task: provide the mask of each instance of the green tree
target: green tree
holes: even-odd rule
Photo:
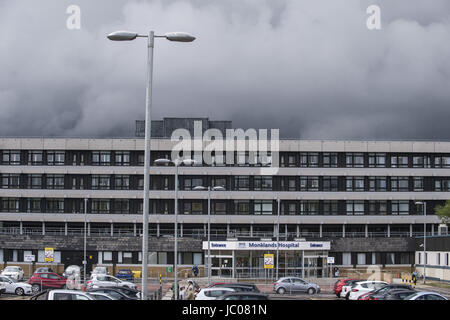
[[[450,200],[447,200],[444,206],[440,205],[439,205],[435,207],[435,210],[436,214],[440,219],[442,223],[449,224],[450,222]]]

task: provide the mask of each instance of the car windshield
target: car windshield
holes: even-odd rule
[[[127,274],[131,272],[128,270],[119,270],[119,272],[117,273],[122,274]]]
[[[19,268],[17,267],[6,267],[4,270],[4,271],[9,272],[15,272],[19,271]]]
[[[405,300],[407,300],[411,298],[417,294],[418,293],[413,293],[403,298]]]

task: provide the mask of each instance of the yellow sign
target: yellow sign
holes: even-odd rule
[[[264,254],[264,268],[267,269],[273,269],[274,267],[274,254]]]
[[[54,262],[54,249],[52,248],[45,248],[44,257],[44,261],[47,262]]]

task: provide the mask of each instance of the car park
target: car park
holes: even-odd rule
[[[372,291],[377,290],[389,284],[386,281],[370,280],[369,281],[365,281],[357,282],[352,286],[350,293],[348,297],[348,300],[358,300],[359,296]]]
[[[117,274],[116,277],[122,280],[128,281],[132,282],[134,280],[134,276],[132,271],[130,270],[132,269],[119,269]]]
[[[16,280],[23,280],[24,278],[24,272],[22,268],[17,266],[7,266],[1,273],[0,275],[9,277]]]
[[[365,281],[361,279],[355,279],[353,280],[346,280],[344,284],[340,293],[340,297],[343,298],[348,299],[351,289],[354,284],[358,282]]]
[[[131,289],[136,289],[137,287],[134,283],[122,280],[110,275],[97,274],[93,274],[90,279],[87,283],[87,287],[90,288],[111,287],[127,287]]]
[[[421,292],[416,292],[404,298],[404,300],[448,300],[447,298],[438,293],[434,292],[429,292],[423,291]]]
[[[33,293],[37,293],[43,289],[53,289],[55,288],[62,289],[66,287],[67,280],[68,279],[55,273],[34,273],[28,282],[32,287]]]
[[[89,294],[97,300],[120,300],[108,294],[99,292],[89,292]]]
[[[267,294],[258,293],[252,292],[231,292],[223,295],[217,298],[216,300],[269,300],[269,298]]]
[[[77,301],[84,300],[96,300],[95,298],[88,293],[76,290],[46,290],[31,297],[30,300],[59,300],[68,301],[79,300]]]
[[[219,286],[215,287],[209,288],[204,288],[200,290],[197,295],[196,294],[195,300],[215,300],[226,293],[233,292],[235,292],[235,289]]]
[[[250,290],[246,290],[244,291],[261,292],[255,284],[243,283],[215,283],[211,285],[210,284],[209,288],[218,287],[225,287],[232,288],[233,286],[244,287],[242,288],[247,288]],[[241,290],[239,291],[243,291],[245,290]]]
[[[391,292],[391,291],[400,289],[403,290],[408,290],[412,293],[416,291],[409,285],[405,284],[388,284],[388,285],[381,288],[368,293],[367,296],[367,300],[384,300],[384,297]]]
[[[89,288],[85,291],[88,293],[95,292],[104,293],[109,295],[117,299],[118,300],[138,300],[138,298],[129,296],[126,294],[118,290],[118,288],[104,287],[102,288]]]
[[[294,277],[286,277],[278,279],[274,285],[274,291],[279,294],[292,293],[305,292],[311,295],[311,294],[320,293],[320,287],[316,284],[308,282],[300,278]]]
[[[20,296],[33,294],[32,293],[32,287],[30,284],[23,282],[18,282],[18,281],[8,277],[4,276],[0,276],[0,286],[4,286],[4,293],[15,294]]]

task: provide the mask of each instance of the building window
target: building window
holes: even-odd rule
[[[41,199],[39,198],[32,198],[27,200],[27,212],[34,213],[42,212],[41,211]]]
[[[398,191],[402,192],[409,191],[409,178],[407,177],[391,177],[391,191]]]
[[[395,254],[393,253],[386,253],[386,264],[391,265],[395,264]]]
[[[424,186],[424,181],[423,177],[414,177],[413,180],[413,191],[423,191],[424,189],[423,184]]]
[[[317,201],[300,201],[300,214],[303,215],[317,215],[318,213],[319,202]]]
[[[47,165],[64,165],[65,163],[65,152],[63,151],[47,151]]]
[[[257,215],[271,215],[273,210],[273,205],[272,201],[268,200],[255,200],[254,203],[254,214]]]
[[[331,192],[339,191],[338,188],[338,177],[329,177],[325,176],[324,178],[323,176],[323,191],[333,191]]]
[[[296,209],[296,203],[281,203],[281,210],[282,208],[281,214],[286,215],[295,215],[297,210]]]
[[[101,214],[111,213],[110,212],[110,200],[102,199],[94,199],[93,198],[91,208],[92,206],[92,213]]]
[[[347,266],[352,265],[351,260],[351,253],[343,253],[342,256],[342,265],[343,265]]]
[[[313,176],[303,176],[299,178],[300,180],[300,191],[319,191],[319,177]]]
[[[235,214],[242,215],[246,215],[250,214],[250,210],[249,212],[250,207],[250,203],[249,201],[245,201],[235,200],[234,203],[235,210]]]
[[[28,182],[27,184],[28,188],[35,189],[41,189],[42,187],[42,175],[29,175],[28,178]]]
[[[431,157],[427,156],[414,156],[413,159],[413,167],[416,168],[430,168],[431,166]]]
[[[28,154],[28,165],[42,165],[43,163],[43,152],[41,151],[29,151]]]
[[[450,168],[450,156],[436,156],[435,159],[434,166],[437,168]]]
[[[442,191],[446,192],[450,191],[450,179],[438,179],[436,180],[435,181],[435,191]]]
[[[130,183],[130,179],[128,175],[117,175],[114,177],[115,189],[118,190],[129,190]]]
[[[47,175],[46,178],[46,188],[49,189],[64,189],[64,175]]]
[[[392,215],[408,215],[409,213],[409,201],[392,201],[392,209],[391,211]]]
[[[386,215],[387,213],[387,201],[369,201],[369,215]]]
[[[366,254],[364,253],[357,253],[357,264],[360,265],[365,265],[366,263]]]
[[[364,155],[361,153],[347,153],[346,156],[346,167],[364,167]]]
[[[117,214],[128,214],[129,212],[129,200],[114,200],[114,212]]]
[[[212,177],[211,179],[211,183],[212,187],[214,187],[218,186],[226,188],[227,186],[226,180],[228,180],[224,177]]]
[[[369,167],[373,168],[378,167],[386,167],[386,154],[378,153],[369,153],[368,159],[369,161]]]
[[[2,174],[1,177],[2,188],[5,189],[16,189],[20,188],[20,175],[18,174]]]
[[[17,198],[2,198],[1,201],[1,208],[2,212],[19,212],[19,199]]]
[[[346,208],[347,215],[364,215],[364,201],[347,201]]]
[[[281,160],[281,167],[296,167],[296,156],[292,154],[283,154],[280,156]]]
[[[193,178],[185,177],[184,180],[184,190],[194,190],[192,189],[198,186],[203,186],[203,179],[201,178]]]
[[[300,153],[300,167],[318,167],[319,161],[318,162],[319,157],[318,153]]]
[[[118,166],[129,166],[130,164],[130,152],[125,151],[119,152],[121,151],[116,151],[115,154],[115,165]]]
[[[323,206],[324,215],[338,215],[338,201],[324,201],[324,208]]]
[[[64,199],[47,199],[46,204],[47,202],[47,206],[46,211],[50,213],[64,213]]]
[[[203,203],[201,202],[196,202],[192,201],[194,202],[185,202],[184,205],[184,214],[196,215],[200,215],[203,214]]]
[[[92,165],[109,166],[110,164],[110,152],[101,152],[95,151],[93,152],[92,153]]]
[[[392,157],[391,155],[391,167],[396,168],[404,168],[408,167],[408,156],[397,155],[393,155]]]
[[[109,190],[110,188],[110,176],[108,175],[93,175],[92,178],[92,189],[95,190]]]
[[[346,177],[346,191],[363,191],[365,190],[364,181],[364,177]]]
[[[254,179],[254,190],[257,191],[271,191],[272,189],[272,177],[260,176],[255,176]]]
[[[249,176],[236,176],[234,177],[235,181],[235,190],[244,191],[248,191],[249,189],[250,184],[249,181]]]
[[[212,202],[212,214],[218,215],[222,215],[226,214],[226,202],[220,201],[216,201]]]
[[[281,177],[281,191],[296,191],[296,178],[294,177]]]
[[[336,153],[323,153],[323,167],[338,167],[338,154]]]
[[[20,151],[18,151],[4,150],[2,153],[2,164],[5,165],[20,165],[21,161],[21,155]]]
[[[387,189],[387,181],[386,177],[369,177],[369,191],[386,191]]]

